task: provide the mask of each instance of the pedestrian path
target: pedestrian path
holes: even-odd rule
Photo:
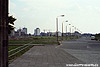
[[[60,48],[54,48],[57,46],[47,45],[45,46],[35,46],[28,51],[24,54],[18,58],[10,64],[9,63],[9,67],[66,67],[66,64],[73,64],[78,63],[76,64],[84,63],[73,56],[66,52]]]

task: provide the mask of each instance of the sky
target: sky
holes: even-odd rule
[[[70,27],[73,29],[75,29],[71,27],[71,26],[73,26],[76,27],[77,29],[80,30],[82,33],[92,33],[95,34],[95,33],[100,33],[100,26],[99,26],[100,25],[100,0],[9,0],[9,14],[14,16],[13,17],[14,17],[18,20],[15,21],[15,27],[16,27],[16,29],[23,28],[23,27],[26,27],[28,29],[28,33],[31,33],[32,34],[34,33],[34,29],[36,29],[36,28],[40,28],[41,31],[42,33],[44,29],[46,30],[47,33],[48,31],[55,32],[56,31],[56,19],[58,17],[58,29],[59,31],[62,31],[62,22],[63,22],[63,28],[65,33],[66,32],[66,26],[67,26],[67,32],[71,31],[69,29],[70,29]],[[58,17],[58,16],[60,16],[60,15],[65,15],[64,17]],[[68,22],[65,22],[66,20],[68,20]],[[69,26],[68,24],[71,24],[71,26]],[[73,30],[74,32],[75,30]]]

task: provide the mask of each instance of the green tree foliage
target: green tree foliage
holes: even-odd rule
[[[98,34],[96,34],[95,37],[100,37],[100,33]]]
[[[13,26],[15,21],[17,21],[15,20],[17,19],[12,16],[8,16],[8,34],[10,34],[12,30],[14,30],[15,27]]]

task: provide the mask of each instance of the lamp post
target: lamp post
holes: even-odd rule
[[[75,26],[75,30],[76,32],[76,28]]]
[[[74,33],[74,26],[72,26],[73,28],[72,29],[72,33]]]
[[[63,41],[63,21],[62,23],[62,39]],[[69,21],[64,21],[64,22],[68,22]]]
[[[67,32],[67,24],[66,26],[66,34]]]
[[[66,35],[67,33],[67,24],[66,26]],[[68,25],[69,25],[69,24],[68,23]]]
[[[58,17],[64,17],[64,15],[59,15],[61,16],[57,16],[56,20],[57,28],[57,32],[56,30],[57,36],[57,42],[58,40]]]
[[[71,24],[69,24],[70,28],[69,26],[70,35],[71,37]]]

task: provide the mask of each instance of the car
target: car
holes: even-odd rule
[[[95,36],[91,36],[91,40],[95,40]]]

